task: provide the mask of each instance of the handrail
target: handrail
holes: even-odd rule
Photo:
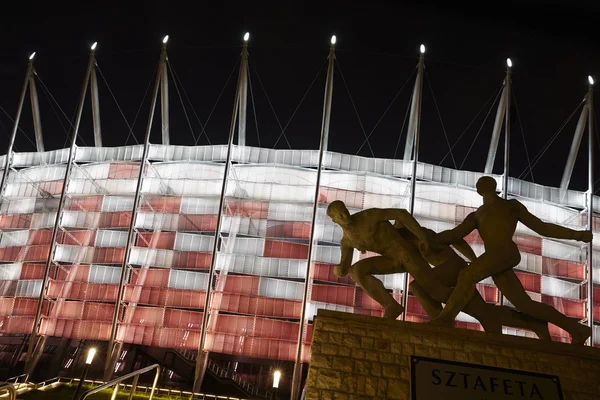
[[[10,383],[10,381],[14,380],[15,385],[21,377],[25,377],[25,381],[27,380],[28,376],[29,375],[25,373],[20,375],[19,375],[6,379],[7,380],[5,381]]]
[[[7,391],[8,391],[9,396],[9,400],[16,400],[17,393],[16,390],[12,384],[6,382],[0,384],[0,391],[6,390]]]
[[[129,400],[132,399],[136,389],[139,376],[156,368],[156,373],[148,400],[152,400],[156,387],[160,373],[160,364],[154,364],[147,367],[134,371],[130,373],[114,379],[101,385],[91,389],[79,396],[78,400],[83,400],[93,394],[110,387],[116,384],[113,394],[112,399],[117,398],[115,396],[121,382],[130,378],[134,378],[129,397]]]

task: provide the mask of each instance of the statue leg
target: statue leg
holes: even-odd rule
[[[591,328],[578,322],[574,319],[568,317],[549,305],[532,300],[526,292],[518,278],[512,269],[493,276],[493,280],[504,295],[519,311],[532,317],[553,323],[571,334],[573,344],[584,344],[591,334]]]
[[[414,280],[410,283],[409,288],[411,292],[417,299],[429,317],[432,319],[436,317],[440,314],[443,309],[441,303],[433,299],[423,288],[417,281]]]
[[[484,253],[468,266],[460,271],[457,283],[444,308],[437,318],[431,321],[434,325],[452,326],[455,319],[459,312],[463,310],[475,295],[477,283],[486,278],[510,268],[511,263],[503,259],[502,255],[492,255],[489,253]]]
[[[358,285],[362,289],[385,309],[384,318],[395,319],[405,310],[393,297],[384,286],[382,282],[373,276],[373,274],[388,274],[405,272],[404,270],[391,260],[382,256],[377,256],[364,259],[359,261],[351,266],[349,270],[349,274]]]

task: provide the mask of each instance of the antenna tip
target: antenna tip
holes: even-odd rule
[[[334,45],[336,44],[337,39],[335,35],[334,34],[331,38],[331,44]]]
[[[29,56],[29,60],[33,60],[36,54],[36,52],[34,52]]]
[[[248,33],[247,31],[244,35],[243,40],[246,42],[248,42],[250,35],[249,31]]]
[[[592,76],[590,74],[588,77],[588,81],[591,86],[595,85],[594,84],[594,80]]]
[[[97,42],[94,42],[91,47],[92,52],[93,51],[95,50],[97,46]]]
[[[167,35],[163,38],[162,43],[165,44],[167,43],[169,39],[169,35]]]
[[[512,62],[513,61],[509,58],[506,59],[506,63],[509,69],[510,68],[513,66]]]

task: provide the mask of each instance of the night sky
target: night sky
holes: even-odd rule
[[[465,3],[443,5],[432,2],[313,2],[281,1],[270,6],[256,2],[177,2],[129,1],[117,7],[109,2],[83,2],[61,5],[54,2],[11,2],[0,18],[0,105],[10,116],[0,110],[0,144],[6,145],[30,52],[36,51],[35,67],[41,80],[38,85],[46,149],[63,148],[80,93],[90,45],[96,40],[104,146],[124,145],[129,131],[118,107],[131,125],[140,110],[132,132],[142,142],[149,112],[151,87],[143,98],[156,70],[163,35],[169,34],[168,55],[178,86],[170,75],[171,144],[221,144],[227,142],[243,33],[250,31],[250,82],[247,145],[288,149],[279,127],[288,125],[286,135],[292,149],[318,148],[329,37],[337,34],[337,57],[329,150],[371,157],[369,146],[360,148],[366,134],[372,133],[370,143],[375,157],[401,157],[407,128],[401,130],[412,90],[420,43],[427,45],[423,98],[420,161],[439,165],[448,150],[438,110],[451,145],[464,135],[452,151],[458,168],[483,171],[496,108],[486,103],[501,88],[507,56],[513,60],[513,86],[511,176],[519,177],[528,166],[526,148],[532,160],[579,105],[587,90],[587,74],[593,74],[600,82],[600,50],[597,27],[600,6],[578,2],[481,2],[477,8]],[[526,179],[558,187],[579,114],[578,110]],[[30,106],[27,102],[16,144],[17,151],[34,151]],[[570,188],[587,189],[587,139],[584,139]],[[80,130],[79,145],[93,145],[89,96]],[[160,142],[160,113],[156,116],[151,142]],[[502,148],[496,159],[496,174],[502,171]],[[448,155],[441,165],[455,167]],[[213,108],[204,136],[198,138]],[[394,98],[407,79],[407,84],[392,104]],[[306,93],[292,121],[288,121]],[[66,115],[65,119],[51,95]],[[389,106],[388,112],[373,129]]]

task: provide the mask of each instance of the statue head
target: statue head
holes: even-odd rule
[[[483,176],[477,181],[476,186],[477,192],[482,196],[492,194],[496,194],[497,183],[495,179],[489,176]]]
[[[351,221],[350,214],[348,210],[343,201],[339,200],[336,200],[329,205],[327,209],[327,214],[333,221],[341,226],[349,225]]]

